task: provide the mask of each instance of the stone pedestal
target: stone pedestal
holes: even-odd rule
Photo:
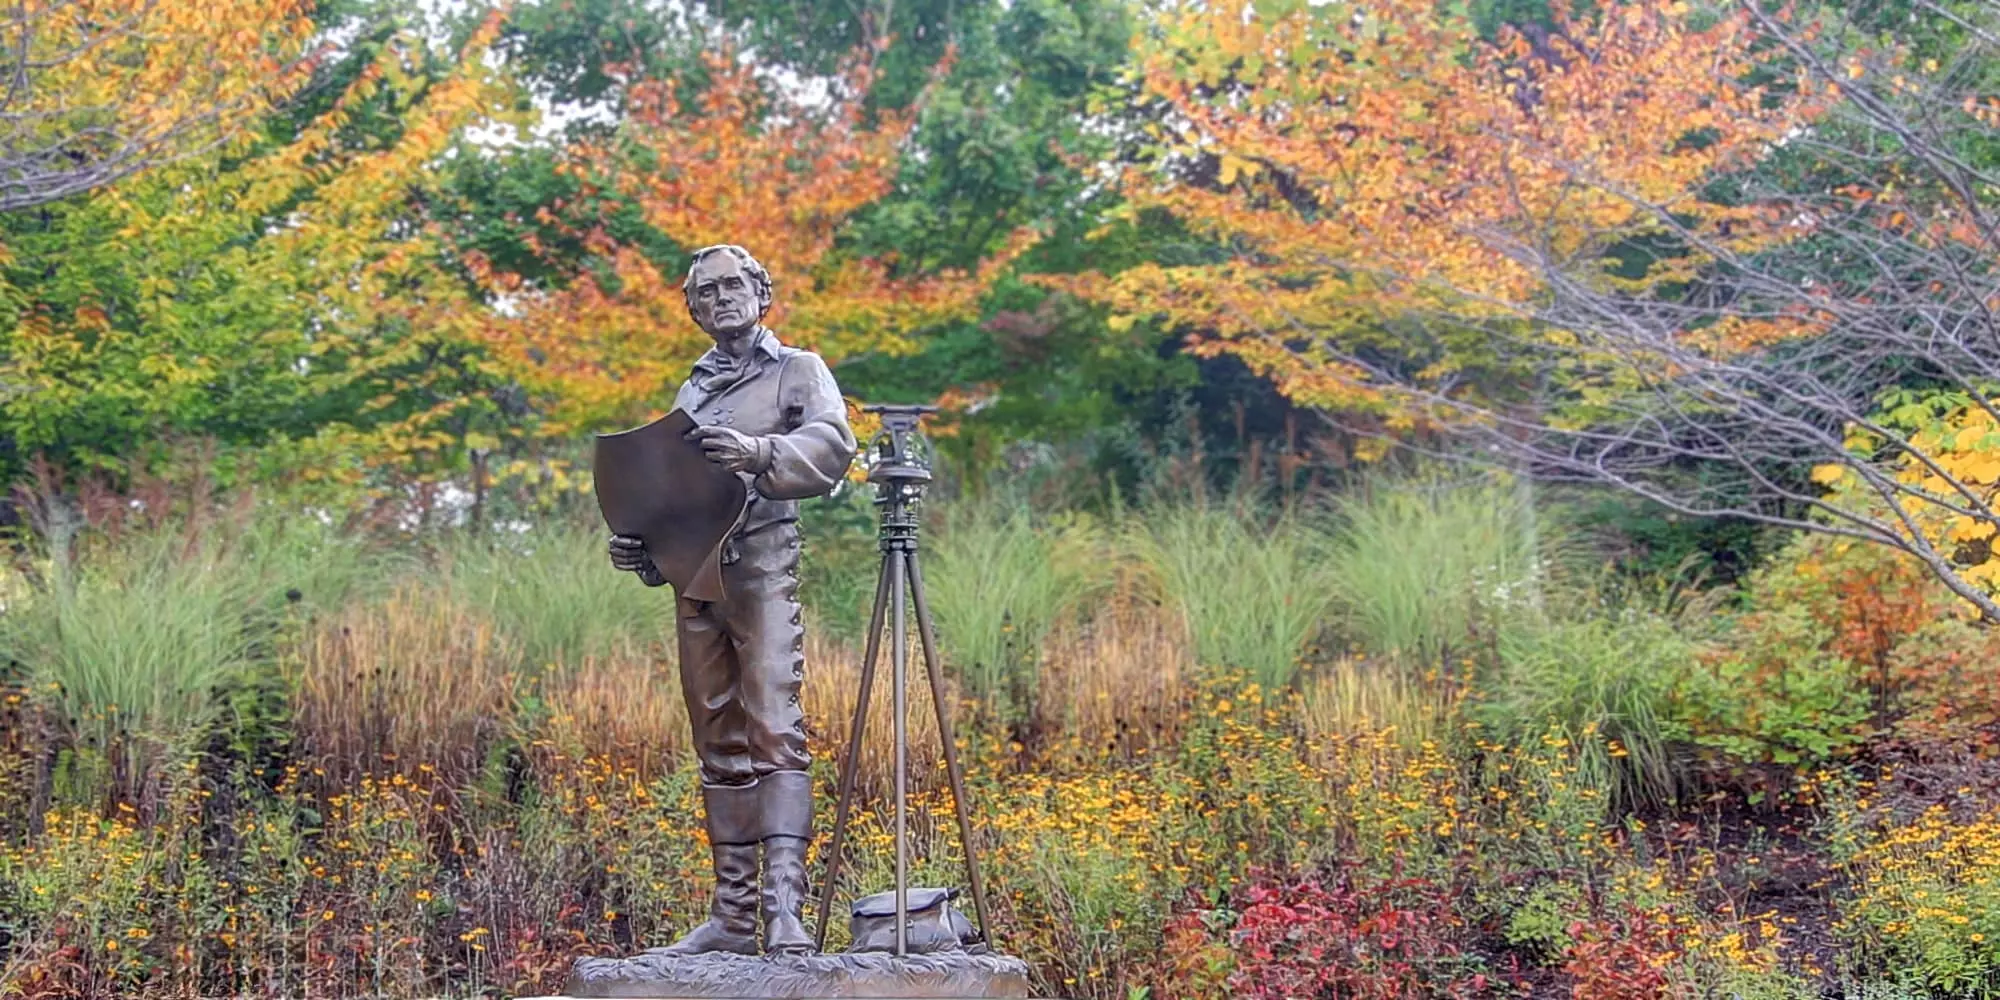
[[[702,998],[762,998],[766,1000],[797,1000],[803,998],[1012,998],[1029,996],[1029,970],[1026,962],[1013,957],[957,951],[910,955],[901,958],[881,953],[751,956],[721,953],[680,956],[651,950],[630,958],[583,958],[575,964],[564,992],[570,998],[648,998],[652,1000],[698,1000]]]

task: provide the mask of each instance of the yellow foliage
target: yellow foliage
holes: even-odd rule
[[[206,0],[201,4],[131,0],[27,0],[8,12],[8,68],[20,78],[10,82],[5,126],[9,168],[0,184],[0,210],[28,206],[89,190],[148,166],[197,156],[243,137],[243,131],[305,83],[314,65],[305,51],[315,29],[310,0]]]
[[[2000,593],[2000,555],[1990,543],[2000,529],[1992,513],[2000,497],[2000,439],[1993,416],[1981,403],[1970,401],[1947,407],[1940,417],[1923,416],[1924,426],[1904,432],[1900,445],[1888,450],[1877,434],[1857,426],[1848,428],[1844,446],[1858,455],[1880,449],[1887,453],[1880,465],[1901,490],[1893,507],[1904,516],[1885,518],[1904,539],[1930,546],[1946,559],[1959,578],[1991,593]],[[1828,488],[1832,502],[1859,508],[1883,509],[1881,497],[1851,470],[1835,463],[1814,468],[1812,481]],[[1897,413],[1883,418],[1889,425],[1897,424]]]
[[[1507,246],[1528,241],[1557,258],[1589,259],[1615,239],[1644,235],[1659,225],[1650,206],[1666,209],[1738,253],[1785,237],[1775,214],[1703,201],[1699,189],[1716,171],[1750,160],[1819,105],[1737,84],[1762,58],[1747,20],[1735,14],[1695,31],[1682,4],[1651,0],[1623,3],[1600,23],[1563,17],[1548,60],[1511,30],[1489,45],[1466,18],[1442,17],[1431,2],[1390,0],[1351,20],[1310,5],[1227,3],[1175,7],[1139,44],[1143,87],[1188,125],[1162,145],[1162,162],[1219,156],[1214,185],[1143,166],[1126,171],[1122,189],[1136,210],[1162,209],[1233,253],[1222,262],[1181,267],[1140,266],[1111,277],[1069,280],[1069,291],[1108,304],[1116,316],[1162,315],[1201,346],[1236,354],[1302,404],[1379,411],[1408,403],[1378,390],[1368,372],[1342,368],[1338,358],[1380,351],[1396,318],[1414,314],[1520,325],[1544,291],[1540,273]],[[1735,321],[1703,333],[1715,350],[1742,350],[1799,333],[1804,320]],[[1441,380],[1494,361],[1474,337],[1447,350],[1422,377]],[[1641,279],[1599,279],[1641,287],[1683,277],[1695,261],[1664,261]],[[1711,143],[1684,142],[1694,127],[1712,131]]]

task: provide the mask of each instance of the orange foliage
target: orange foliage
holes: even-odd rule
[[[1801,539],[1782,561],[1761,577],[1752,597],[1759,610],[1745,620],[1744,629],[1755,630],[1767,609],[1799,608],[1828,630],[1827,652],[1869,670],[1879,708],[1894,717],[1894,733],[1917,741],[1966,740],[1986,747],[1993,739],[1977,730],[2000,721],[2000,676],[2000,633],[1974,621],[1975,608],[1949,591],[1922,563],[1895,549],[1847,540],[1817,537]]]
[[[824,113],[774,99],[760,89],[752,67],[727,56],[708,59],[710,82],[693,107],[682,106],[679,80],[643,80],[631,88],[629,115],[616,142],[573,147],[564,168],[585,179],[585,197],[609,193],[636,203],[645,222],[685,251],[722,241],[743,244],[769,269],[775,302],[765,320],[787,343],[816,350],[833,362],[860,352],[911,353],[923,328],[969,315],[984,288],[1034,237],[1027,230],[973,273],[906,274],[893,254],[862,258],[835,247],[845,220],[889,191],[897,173],[900,145],[914,121],[911,111],[879,112],[866,121],[862,102],[873,77],[866,63],[854,62]],[[548,399],[554,433],[655,411],[710,341],[686,314],[680,271],[613,236],[600,218],[576,226],[587,246],[603,259],[610,282],[581,273],[564,289],[539,294],[475,259],[474,267],[494,290],[519,296],[519,315],[491,320],[485,335],[516,375]]]
[[[1777,218],[1759,206],[1723,206],[1700,200],[1699,187],[1711,175],[1752,158],[1818,106],[1737,83],[1762,57],[1741,15],[1695,31],[1681,3],[1653,0],[1611,5],[1596,24],[1564,14],[1543,50],[1509,29],[1493,45],[1481,41],[1469,19],[1441,16],[1428,0],[1388,0],[1365,7],[1229,3],[1188,7],[1166,16],[1140,56],[1146,88],[1185,123],[1157,133],[1170,175],[1135,167],[1123,177],[1130,212],[1162,208],[1231,252],[1222,262],[1173,267],[1154,265],[1051,282],[1112,306],[1115,325],[1153,316],[1189,333],[1198,351],[1235,353],[1293,398],[1308,404],[1383,411],[1398,403],[1365,372],[1342,360],[1365,348],[1394,350],[1384,319],[1442,313],[1463,322],[1520,324],[1544,289],[1541,258],[1559,266],[1598,259],[1609,241],[1660,229],[1658,212],[1671,211],[1718,244],[1740,252],[1778,238]],[[1438,380],[1487,360],[1482,337],[1446,340],[1422,375]],[[1684,278],[1699,259],[1657,263],[1641,284]],[[1727,339],[1769,340],[1771,330],[1717,331]]]
[[[1571,996],[1576,1000],[1662,1000],[1675,995],[1671,966],[1684,952],[1683,934],[1664,913],[1627,906],[1622,914],[1593,916],[1571,922],[1568,929],[1573,942],[1565,949],[1563,970],[1572,977]]]
[[[1763,608],[1800,607],[1833,633],[1827,651],[1849,662],[1880,669],[1888,663],[1892,650],[1924,626],[1963,607],[1920,562],[1894,549],[1847,540],[1815,538],[1801,541],[1798,556],[1790,567],[1779,567],[1760,578],[1755,601]]]

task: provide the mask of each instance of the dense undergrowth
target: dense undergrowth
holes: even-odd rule
[[[1800,538],[1739,587],[1675,589],[1605,573],[1570,531],[1501,483],[1383,482],[1323,511],[1190,501],[1049,516],[991,501],[935,508],[925,551],[1002,945],[1033,963],[1042,993],[1074,997],[1916,997],[1989,995],[2000,981],[2000,708],[1995,641],[1910,565],[1841,541]],[[583,515],[528,528],[409,536],[245,498],[105,507],[72,541],[29,540],[0,594],[0,996],[511,995],[555,991],[572,957],[656,944],[700,916],[708,877],[664,598],[605,566],[601,532]],[[809,505],[807,706],[828,817],[836,744],[851,713],[875,558],[863,497]],[[963,884],[932,722],[916,716],[918,881]],[[849,887],[889,883],[887,699],[876,698]]]

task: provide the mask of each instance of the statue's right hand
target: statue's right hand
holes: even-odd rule
[[[643,572],[649,571],[653,568],[643,540],[637,537],[612,534],[609,543],[609,552],[612,565],[620,571]]]

